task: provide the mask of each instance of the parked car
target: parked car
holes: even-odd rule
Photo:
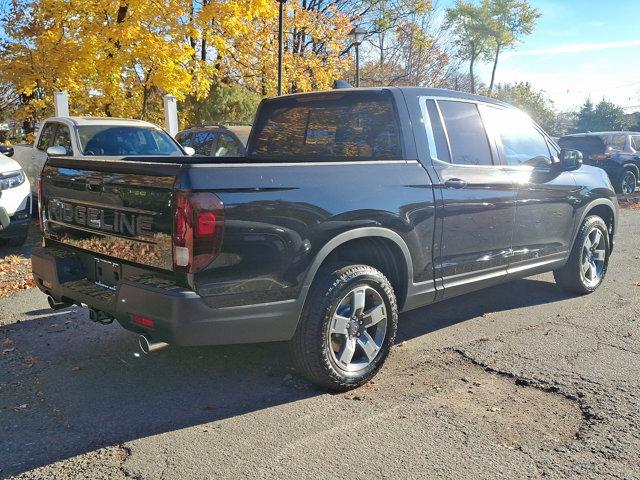
[[[141,348],[146,352],[168,345],[204,345],[252,342],[289,341],[297,369],[322,387],[343,391],[371,380],[385,360],[396,335],[398,313],[511,280],[552,270],[559,287],[578,294],[592,293],[603,281],[614,244],[618,207],[615,193],[603,169],[582,165],[580,151],[558,149],[545,133],[520,111],[493,99],[452,91],[422,88],[372,88],[301,94],[262,100],[244,157],[142,157],[135,161],[106,163],[87,158],[49,158],[41,176],[43,247],[32,251],[33,277],[53,308],[74,304],[88,304],[93,320],[118,323],[140,335]]]
[[[640,132],[590,132],[564,136],[559,139],[559,147],[578,150],[583,154],[584,162],[590,165],[599,167],[605,170],[609,176],[617,193],[629,194],[634,192],[640,179]]]
[[[5,155],[0,154],[0,242],[16,246],[22,245],[26,241],[31,215],[31,191],[29,181],[18,163]]]
[[[151,155],[156,156],[179,156],[192,154],[192,150],[183,148],[166,132],[155,124],[139,120],[99,117],[55,117],[46,119],[39,128],[35,142],[31,162],[23,167],[36,194],[37,179],[48,156],[71,156],[75,158],[98,157],[106,157],[125,158]]]
[[[245,155],[247,142],[251,128],[251,125],[234,125],[217,124],[211,125],[190,126],[176,135],[176,140],[185,147],[190,147],[194,149],[196,155],[223,157],[240,157]]]

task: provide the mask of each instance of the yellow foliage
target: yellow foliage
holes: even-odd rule
[[[339,78],[347,69],[351,61],[349,56],[339,57],[340,53],[345,49],[345,43],[348,33],[352,26],[347,15],[342,14],[333,6],[323,9],[305,8],[299,1],[286,3],[284,22],[283,89],[285,93],[297,92],[330,88],[333,81]],[[245,36],[237,39],[230,57],[230,63],[240,74],[238,80],[262,95],[275,95],[277,87],[277,39],[274,34],[277,30],[277,2],[273,2],[273,15],[259,17],[252,23],[250,32]]]
[[[264,95],[275,93],[277,56],[277,2],[270,0],[110,0],[13,0],[11,10],[3,22],[6,39],[0,58],[0,81],[11,84],[22,95],[23,105],[19,112],[20,119],[39,120],[53,113],[53,92],[64,89],[70,96],[71,114],[133,117],[162,121],[162,94],[173,94],[180,100],[205,98],[215,82],[230,83],[236,82]],[[321,11],[303,8],[299,0],[286,3],[287,48],[285,54],[285,83],[287,91],[301,91],[327,87],[348,67],[349,58],[338,58],[350,26],[349,19],[332,8]]]

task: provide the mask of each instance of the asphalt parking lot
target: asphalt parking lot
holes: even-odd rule
[[[369,385],[345,394],[328,394],[311,386],[290,368],[285,344],[198,348],[170,348],[145,357],[136,356],[136,337],[116,325],[102,326],[90,322],[86,313],[77,307],[51,312],[43,295],[32,288],[0,300],[0,478],[34,478],[149,479],[252,478],[640,478],[640,210],[623,210],[616,247],[604,286],[588,297],[569,297],[556,288],[550,273],[514,282],[401,315],[399,341],[381,374]]]

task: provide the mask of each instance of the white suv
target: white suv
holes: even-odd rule
[[[23,244],[26,239],[31,218],[31,209],[32,199],[29,181],[18,163],[5,155],[0,154],[0,241],[9,243],[18,246]]]

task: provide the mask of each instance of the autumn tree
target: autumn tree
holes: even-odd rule
[[[546,96],[543,92],[535,89],[527,82],[520,82],[509,84],[498,84],[492,93],[493,97],[515,106],[524,111],[537,123],[546,131],[552,134],[560,134],[560,126],[558,120],[558,116],[553,101]]]
[[[462,0],[456,0],[455,6],[447,9],[445,21],[445,25],[453,34],[455,42],[458,46],[458,53],[461,58],[469,62],[469,72],[470,86],[471,93],[476,93],[475,65],[477,61],[481,60],[487,53],[490,45],[489,41],[490,23],[489,11],[486,1],[479,5]]]
[[[349,65],[348,57],[339,55],[344,50],[347,35],[351,27],[351,16],[339,9],[340,3],[334,0],[295,1],[285,3],[283,62],[283,91],[288,93],[330,88],[333,81],[339,78]],[[250,27],[250,32],[236,40],[225,63],[227,68],[228,82],[237,82],[262,95],[272,95],[276,93],[277,79],[275,73],[277,69],[277,2],[272,0],[274,15],[258,17]]]
[[[184,104],[183,117],[202,112],[207,96],[223,92],[231,94],[217,97],[227,100],[242,98],[242,93],[225,89],[235,84],[264,96],[275,93],[277,2],[270,0],[121,0],[12,0],[11,7],[2,21],[5,37],[1,44],[0,82],[10,85],[21,98],[20,115],[32,122],[52,113],[52,92],[63,90],[69,91],[71,112],[77,114],[137,117],[159,122],[162,118],[162,96],[167,93],[175,95]],[[342,12],[338,6],[356,8],[343,0],[296,1],[287,2],[286,28],[285,75],[289,92],[327,87],[348,66],[349,58],[339,56],[353,17]]]
[[[381,1],[377,11],[379,18],[371,20],[366,28],[370,32],[367,40],[368,54],[361,70],[361,77],[364,84],[374,86],[399,85],[443,86],[451,72],[451,51],[445,37],[445,33],[438,19],[438,12],[433,10],[431,3],[419,0],[402,0],[399,5]],[[389,13],[383,7],[393,9]]]
[[[188,91],[199,86],[185,66],[190,58],[190,49],[180,40],[184,33],[183,29],[174,28],[172,19],[158,13],[158,6],[145,0],[134,0],[121,4],[105,0],[46,0],[32,1],[14,0],[10,11],[3,22],[6,37],[0,58],[0,79],[13,85],[23,100],[22,115],[35,120],[51,113],[53,91],[66,90],[71,95],[71,111],[85,114],[134,116],[142,118],[149,117],[149,106],[152,101],[158,101],[160,92],[173,93],[180,99]],[[178,0],[165,0],[166,8],[179,16],[185,13],[184,5]]]
[[[489,94],[493,89],[499,56],[502,51],[513,48],[523,36],[531,34],[535,26],[536,20],[542,15],[525,0],[483,0],[484,7],[488,13],[488,47],[491,51],[493,66],[488,90]]]

